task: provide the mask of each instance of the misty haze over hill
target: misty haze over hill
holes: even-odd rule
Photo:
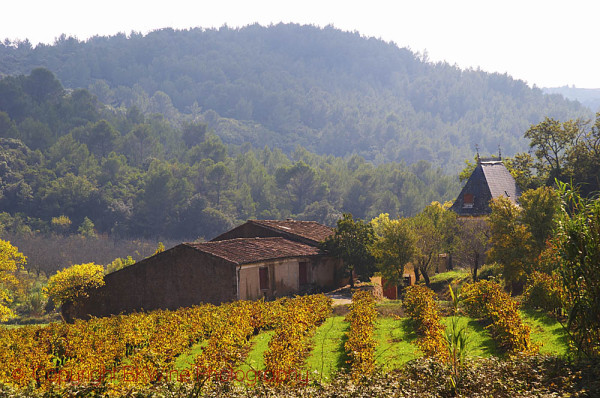
[[[600,88],[581,88],[565,86],[561,86],[563,87],[546,88],[541,89],[546,93],[551,94],[561,94],[567,99],[579,101],[583,105],[595,112],[600,112]]]
[[[463,70],[445,63],[430,63],[409,50],[384,41],[338,30],[332,27],[321,28],[291,24],[268,26],[253,25],[238,29],[227,28],[178,30],[164,29],[148,33],[92,38],[84,42],[63,36],[53,45],[40,45],[34,48],[26,43],[6,43],[0,46],[0,74],[29,73],[33,67],[43,66],[53,71],[65,86],[89,88],[101,101],[116,107],[135,105],[145,113],[159,112],[176,124],[185,118],[207,122],[227,144],[280,147],[289,154],[298,144],[316,153],[342,156],[355,153],[375,162],[402,161],[411,164],[425,159],[451,173],[461,170],[464,160],[473,158],[475,144],[484,153],[496,153],[499,145],[507,156],[527,149],[523,134],[531,124],[539,123],[546,116],[562,119],[593,115],[586,107],[557,95],[548,95],[506,75],[488,73],[478,70]]]

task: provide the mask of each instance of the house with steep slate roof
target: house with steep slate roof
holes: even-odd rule
[[[98,317],[144,310],[167,309],[171,310],[203,303],[219,304],[237,300],[267,299],[317,290],[334,289],[342,282],[342,261],[329,256],[318,248],[318,243],[333,233],[333,229],[315,222],[301,221],[251,220],[207,242],[199,243],[184,243],[105,276],[105,285],[91,292],[88,297],[63,306],[62,311],[66,320],[70,321],[76,318]]]
[[[488,215],[492,212],[489,204],[490,200],[503,196],[517,204],[521,193],[514,179],[502,161],[500,157],[496,158],[478,158],[477,165],[460,193],[450,209],[462,217],[476,217]]]

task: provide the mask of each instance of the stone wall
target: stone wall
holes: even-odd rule
[[[234,264],[199,251],[185,245],[179,245],[173,248],[118,271],[105,275],[105,285],[91,293],[90,297],[73,304],[63,306],[63,316],[69,321],[75,318],[86,318],[90,316],[101,316],[145,310],[166,309],[173,310],[203,303],[219,304],[237,299],[237,283],[236,268]]]

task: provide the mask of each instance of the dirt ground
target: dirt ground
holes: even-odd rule
[[[324,294],[333,299],[333,315],[344,315],[348,313],[351,302],[353,291],[360,290],[372,291],[377,300],[383,299],[383,296],[381,286],[375,283],[369,282],[357,282],[353,288],[348,285]]]

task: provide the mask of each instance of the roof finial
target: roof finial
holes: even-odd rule
[[[502,160],[501,151],[501,147],[502,146],[498,145],[498,152],[499,160]]]
[[[477,143],[475,146],[477,154],[476,156],[477,162],[477,163],[481,163],[480,162],[479,147]]]

